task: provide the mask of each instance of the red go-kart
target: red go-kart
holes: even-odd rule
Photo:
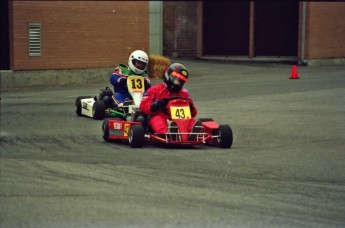
[[[147,142],[154,142],[172,145],[194,145],[203,144],[217,146],[224,148],[231,148],[233,141],[233,135],[231,127],[228,125],[220,125],[211,118],[198,119],[202,124],[196,128],[194,126],[193,133],[188,130],[192,120],[189,102],[182,97],[171,97],[167,103],[166,110],[170,116],[169,123],[174,122],[175,124],[168,124],[168,131],[164,134],[156,134],[149,125],[149,120],[150,116],[144,116],[139,110],[133,117],[132,121],[127,121],[113,118],[105,119],[102,126],[103,135],[103,139],[108,142],[111,141],[127,141],[131,147],[140,148]]]

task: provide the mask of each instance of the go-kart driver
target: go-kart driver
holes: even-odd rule
[[[133,51],[129,57],[128,63],[128,67],[123,64],[118,65],[114,70],[110,78],[110,82],[114,87],[114,92],[113,99],[116,106],[120,106],[124,103],[126,99],[131,100],[133,99],[128,91],[127,84],[127,80],[128,76],[143,76],[145,79],[145,88],[146,90],[151,87],[150,81],[147,74],[146,70],[149,62],[149,58],[147,54],[141,50]]]
[[[189,95],[188,91],[182,88],[188,79],[188,72],[184,65],[177,63],[173,63],[164,71],[163,76],[163,83],[153,86],[149,89],[148,89],[144,95],[140,105],[140,109],[144,114],[151,115],[150,121],[149,123],[155,133],[162,134],[167,133],[168,128],[167,125],[167,119],[170,117],[163,110],[166,106],[168,102],[168,98],[178,96],[185,98],[189,102],[191,110],[191,114],[193,118],[197,115],[197,111],[192,100]],[[192,132],[193,126],[202,124],[199,121],[195,122],[194,118],[189,127],[190,132]]]

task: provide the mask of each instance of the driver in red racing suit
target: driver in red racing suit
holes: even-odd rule
[[[141,111],[145,114],[151,115],[150,125],[154,131],[159,134],[163,134],[167,132],[167,121],[169,118],[168,114],[163,111],[168,103],[168,98],[175,96],[179,96],[184,98],[189,102],[191,110],[191,114],[193,118],[197,115],[197,111],[192,100],[189,95],[188,90],[182,89],[184,84],[188,78],[188,72],[185,67],[181,64],[177,63],[173,63],[164,71],[163,78],[163,83],[153,86],[147,90],[142,99],[140,106]],[[192,131],[193,127],[197,124],[194,118],[189,127],[189,130]],[[202,124],[197,120],[198,125]]]

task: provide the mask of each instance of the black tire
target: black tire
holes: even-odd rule
[[[109,121],[110,120],[106,119],[103,121],[102,128],[102,133],[103,139],[107,142],[112,141],[109,138]]]
[[[111,97],[107,96],[106,96],[101,99],[99,100],[103,100],[105,103],[106,108],[110,108],[114,105],[112,105],[113,101]]]
[[[98,120],[102,120],[105,116],[105,102],[102,100],[96,100],[94,104],[93,105],[92,114],[94,119]]]
[[[199,121],[204,122],[211,121],[215,121],[211,118],[200,118]]]
[[[132,126],[130,130],[128,140],[131,147],[135,148],[139,148],[143,147],[145,139],[145,133],[144,129],[142,125],[136,125],[132,125]]]
[[[81,112],[82,108],[81,103],[81,99],[90,98],[92,97],[90,96],[81,96],[77,97],[77,98],[75,102],[76,110],[76,114],[79,116],[81,116]]]
[[[218,139],[218,143],[220,148],[230,148],[232,146],[233,140],[233,135],[231,127],[228,125],[220,125],[219,127],[219,131],[220,137]]]

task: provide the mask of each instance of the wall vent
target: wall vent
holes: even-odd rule
[[[41,56],[41,24],[39,23],[29,23],[29,45],[29,56]]]

